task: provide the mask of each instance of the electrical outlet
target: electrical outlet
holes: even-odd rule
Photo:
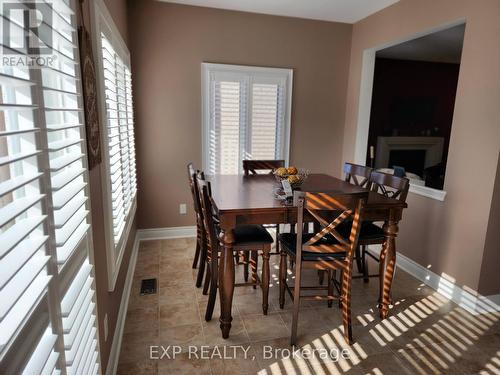
[[[180,214],[184,214],[183,215],[187,213],[187,207],[185,203],[181,203],[179,209]]]
[[[104,323],[103,321],[104,331],[104,337],[105,341],[107,341],[108,333],[108,317],[107,312],[104,317]]]

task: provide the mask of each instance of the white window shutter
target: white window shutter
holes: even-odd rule
[[[212,82],[212,95],[211,100],[212,104],[211,121],[211,138],[209,143],[210,147],[211,173],[232,174],[238,174],[241,167],[240,162],[245,148],[246,138],[245,126],[247,119],[246,115],[247,97],[247,83],[244,79],[238,80],[218,80],[214,79]]]
[[[287,159],[289,132],[290,107],[288,90],[291,90],[290,70],[267,68],[259,68],[214,64],[204,64],[207,71],[207,87],[204,92],[207,111],[204,124],[205,130],[205,167],[209,174],[237,174],[242,173],[242,160],[247,159],[271,160],[276,159]]]
[[[83,105],[81,91],[75,14],[71,5],[63,0],[50,1],[53,10],[51,24],[43,23],[39,36],[56,57],[53,66],[29,69],[0,66],[0,349],[0,373],[39,374],[56,374],[62,371],[71,374],[99,373],[98,337],[95,316],[95,292],[93,268],[89,261],[89,252],[91,247],[88,196]],[[23,32],[23,20],[4,16],[3,21]],[[82,291],[82,279],[86,298],[72,298],[77,293]],[[22,47],[13,47],[19,53],[23,53]]]
[[[108,146],[108,161],[109,165],[110,193],[112,216],[113,240],[116,249],[123,239],[124,230],[127,224],[136,193],[135,147],[131,77],[130,70],[118,53],[110,40],[105,34],[101,32],[101,43],[102,51],[106,109],[106,122]]]
[[[282,133],[284,125],[283,98],[280,92],[284,91],[281,84],[253,83],[252,88],[251,129],[251,140],[250,151],[248,157],[250,159],[271,160],[280,158],[281,152],[280,148],[281,140],[280,133]]]

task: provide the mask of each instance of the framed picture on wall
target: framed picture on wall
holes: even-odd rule
[[[97,91],[96,72],[93,58],[91,40],[90,35],[83,25],[78,30],[80,52],[82,83],[84,103],[86,136],[87,136],[88,164],[89,169],[93,169],[97,165],[101,163],[101,148],[100,141],[99,120],[97,102]]]

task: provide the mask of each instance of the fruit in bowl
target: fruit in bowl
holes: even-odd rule
[[[275,175],[279,177],[285,178],[289,175],[288,174],[287,168],[281,167],[279,168],[277,168],[274,172]]]
[[[291,185],[293,186],[294,185],[301,182],[301,179],[299,175],[295,174],[290,174],[287,179],[290,184]]]
[[[304,182],[308,175],[308,171],[303,169],[299,169],[293,166],[287,167],[289,168],[282,167],[275,169],[273,173],[279,182],[286,179],[290,184],[294,188],[298,188]]]

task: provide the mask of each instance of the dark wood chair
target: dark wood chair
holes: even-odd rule
[[[268,307],[269,283],[270,276],[269,263],[269,256],[273,238],[263,226],[259,225],[239,225],[234,230],[234,240],[233,249],[235,254],[243,253],[252,254],[252,278],[252,282],[236,283],[235,286],[254,286],[259,285],[262,289],[262,307],[264,315],[267,315]],[[204,226],[207,236],[207,269],[205,283],[205,288],[210,290],[205,315],[205,321],[210,321],[212,317],[215,304],[218,286],[218,262],[220,247],[219,238],[218,215],[215,205],[212,200],[210,182],[203,179],[203,176],[198,176],[197,181],[200,193],[201,201],[201,205],[204,221]],[[261,252],[263,257],[262,278],[257,275],[257,262],[258,252]]]
[[[206,244],[205,233],[202,214],[200,204],[200,199],[199,195],[198,186],[196,182],[196,176],[198,172],[194,167],[192,163],[189,163],[187,166],[189,181],[190,189],[192,194],[193,202],[194,209],[196,217],[197,237],[195,254],[192,266],[193,270],[197,267],[199,262],[199,268],[196,284],[197,288],[201,286],[204,272],[205,262],[203,261],[200,262],[200,253],[204,252],[206,257]]]
[[[369,187],[369,179],[373,169],[369,167],[345,162],[344,165],[345,181],[355,185],[367,188]]]
[[[247,176],[262,174],[270,174],[276,169],[285,166],[285,160],[243,160],[244,175]],[[243,258],[245,276],[247,281],[248,269],[248,258],[249,254],[247,253]],[[274,229],[276,234],[277,239],[280,233],[278,224],[266,224],[265,227]],[[276,251],[271,253],[271,255],[279,255],[279,240],[276,243]]]
[[[243,167],[245,176],[253,175],[258,174],[264,174],[260,172],[271,174],[273,170],[285,166],[285,160],[243,160]]]
[[[373,169],[369,167],[346,162],[344,165],[345,181],[357,186],[359,186],[370,189],[370,183],[369,179]],[[357,266],[358,272],[361,273],[363,272],[363,264],[362,255],[359,247],[356,248],[355,258]],[[321,283],[324,276],[320,272],[320,277]]]
[[[369,181],[369,185],[371,190],[387,197],[394,198],[406,203],[410,183],[408,178],[395,176],[381,172],[373,171],[370,176]],[[384,229],[372,222],[363,221],[358,244],[361,249],[362,268],[363,278],[365,282],[369,282],[369,277],[379,277],[380,272],[377,274],[369,275],[367,256],[380,263],[380,258],[368,251],[368,245],[382,245],[385,240]]]
[[[364,193],[349,195],[335,195],[324,193],[294,192],[294,199],[298,211],[297,218],[297,234],[287,233],[280,234],[281,254],[279,276],[280,293],[279,300],[280,308],[284,307],[286,290],[293,300],[293,313],[291,335],[291,346],[296,344],[300,299],[326,299],[330,308],[334,299],[339,299],[342,312],[344,331],[344,335],[348,343],[352,343],[352,330],[350,306],[351,302],[351,287],[353,259],[358,239],[362,209],[369,193]],[[310,268],[323,271],[328,273],[328,286],[309,286],[305,287],[301,285],[302,268]],[[290,287],[287,283],[287,256],[295,258],[295,278],[294,287]],[[320,230],[316,233],[302,233],[305,214],[318,223]],[[347,236],[343,236],[336,229],[340,223],[348,223],[351,229]],[[312,290],[326,290],[327,294],[313,296],[309,295],[301,295],[301,289]],[[341,273],[341,280],[339,284],[334,275],[338,269]]]

